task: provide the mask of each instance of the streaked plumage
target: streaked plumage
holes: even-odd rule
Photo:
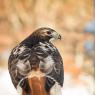
[[[52,29],[48,28],[40,28],[34,32],[28,37],[14,48],[11,53],[9,58],[8,65],[9,72],[13,83],[16,89],[18,90],[19,94],[24,95],[54,95],[55,92],[55,95],[60,95],[59,93],[61,93],[59,90],[60,90],[63,85],[64,75],[63,64],[62,59],[60,55],[58,50],[57,49],[50,41],[51,39],[56,38],[54,39],[59,39],[61,36]],[[58,90],[56,93],[56,89],[54,89],[57,88]],[[22,92],[19,92],[21,88]],[[58,91],[60,92],[58,93],[57,93]]]

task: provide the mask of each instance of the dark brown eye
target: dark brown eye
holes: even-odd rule
[[[51,34],[51,32],[49,31],[47,31],[47,34]]]

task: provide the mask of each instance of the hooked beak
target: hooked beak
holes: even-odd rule
[[[59,35],[58,38],[59,39],[61,40],[61,35]]]
[[[60,39],[61,41],[61,35],[56,32],[53,32],[52,35],[53,38],[56,39]]]

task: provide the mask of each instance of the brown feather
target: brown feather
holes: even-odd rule
[[[35,77],[27,79],[29,80],[29,84],[32,92],[31,95],[50,95],[47,91],[46,93],[45,86],[45,77],[39,77],[41,78]]]

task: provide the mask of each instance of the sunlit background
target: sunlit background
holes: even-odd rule
[[[54,42],[54,43],[59,50],[62,56],[64,63],[65,76],[64,85],[62,89],[62,91],[63,95],[95,95],[94,88],[94,78],[95,58],[95,46],[94,42],[95,38],[94,37],[94,33],[93,33],[88,29],[89,27],[87,26],[89,22],[94,21],[94,9],[93,0],[0,0],[0,95],[17,95],[16,91],[13,86],[10,79],[7,68],[8,66],[8,58],[11,50],[17,43],[21,41],[30,34],[36,29],[40,27],[46,26],[50,27],[54,29],[62,35],[62,41],[58,41]],[[95,24],[94,22],[94,26],[95,28]],[[89,30],[88,32],[85,30]]]

